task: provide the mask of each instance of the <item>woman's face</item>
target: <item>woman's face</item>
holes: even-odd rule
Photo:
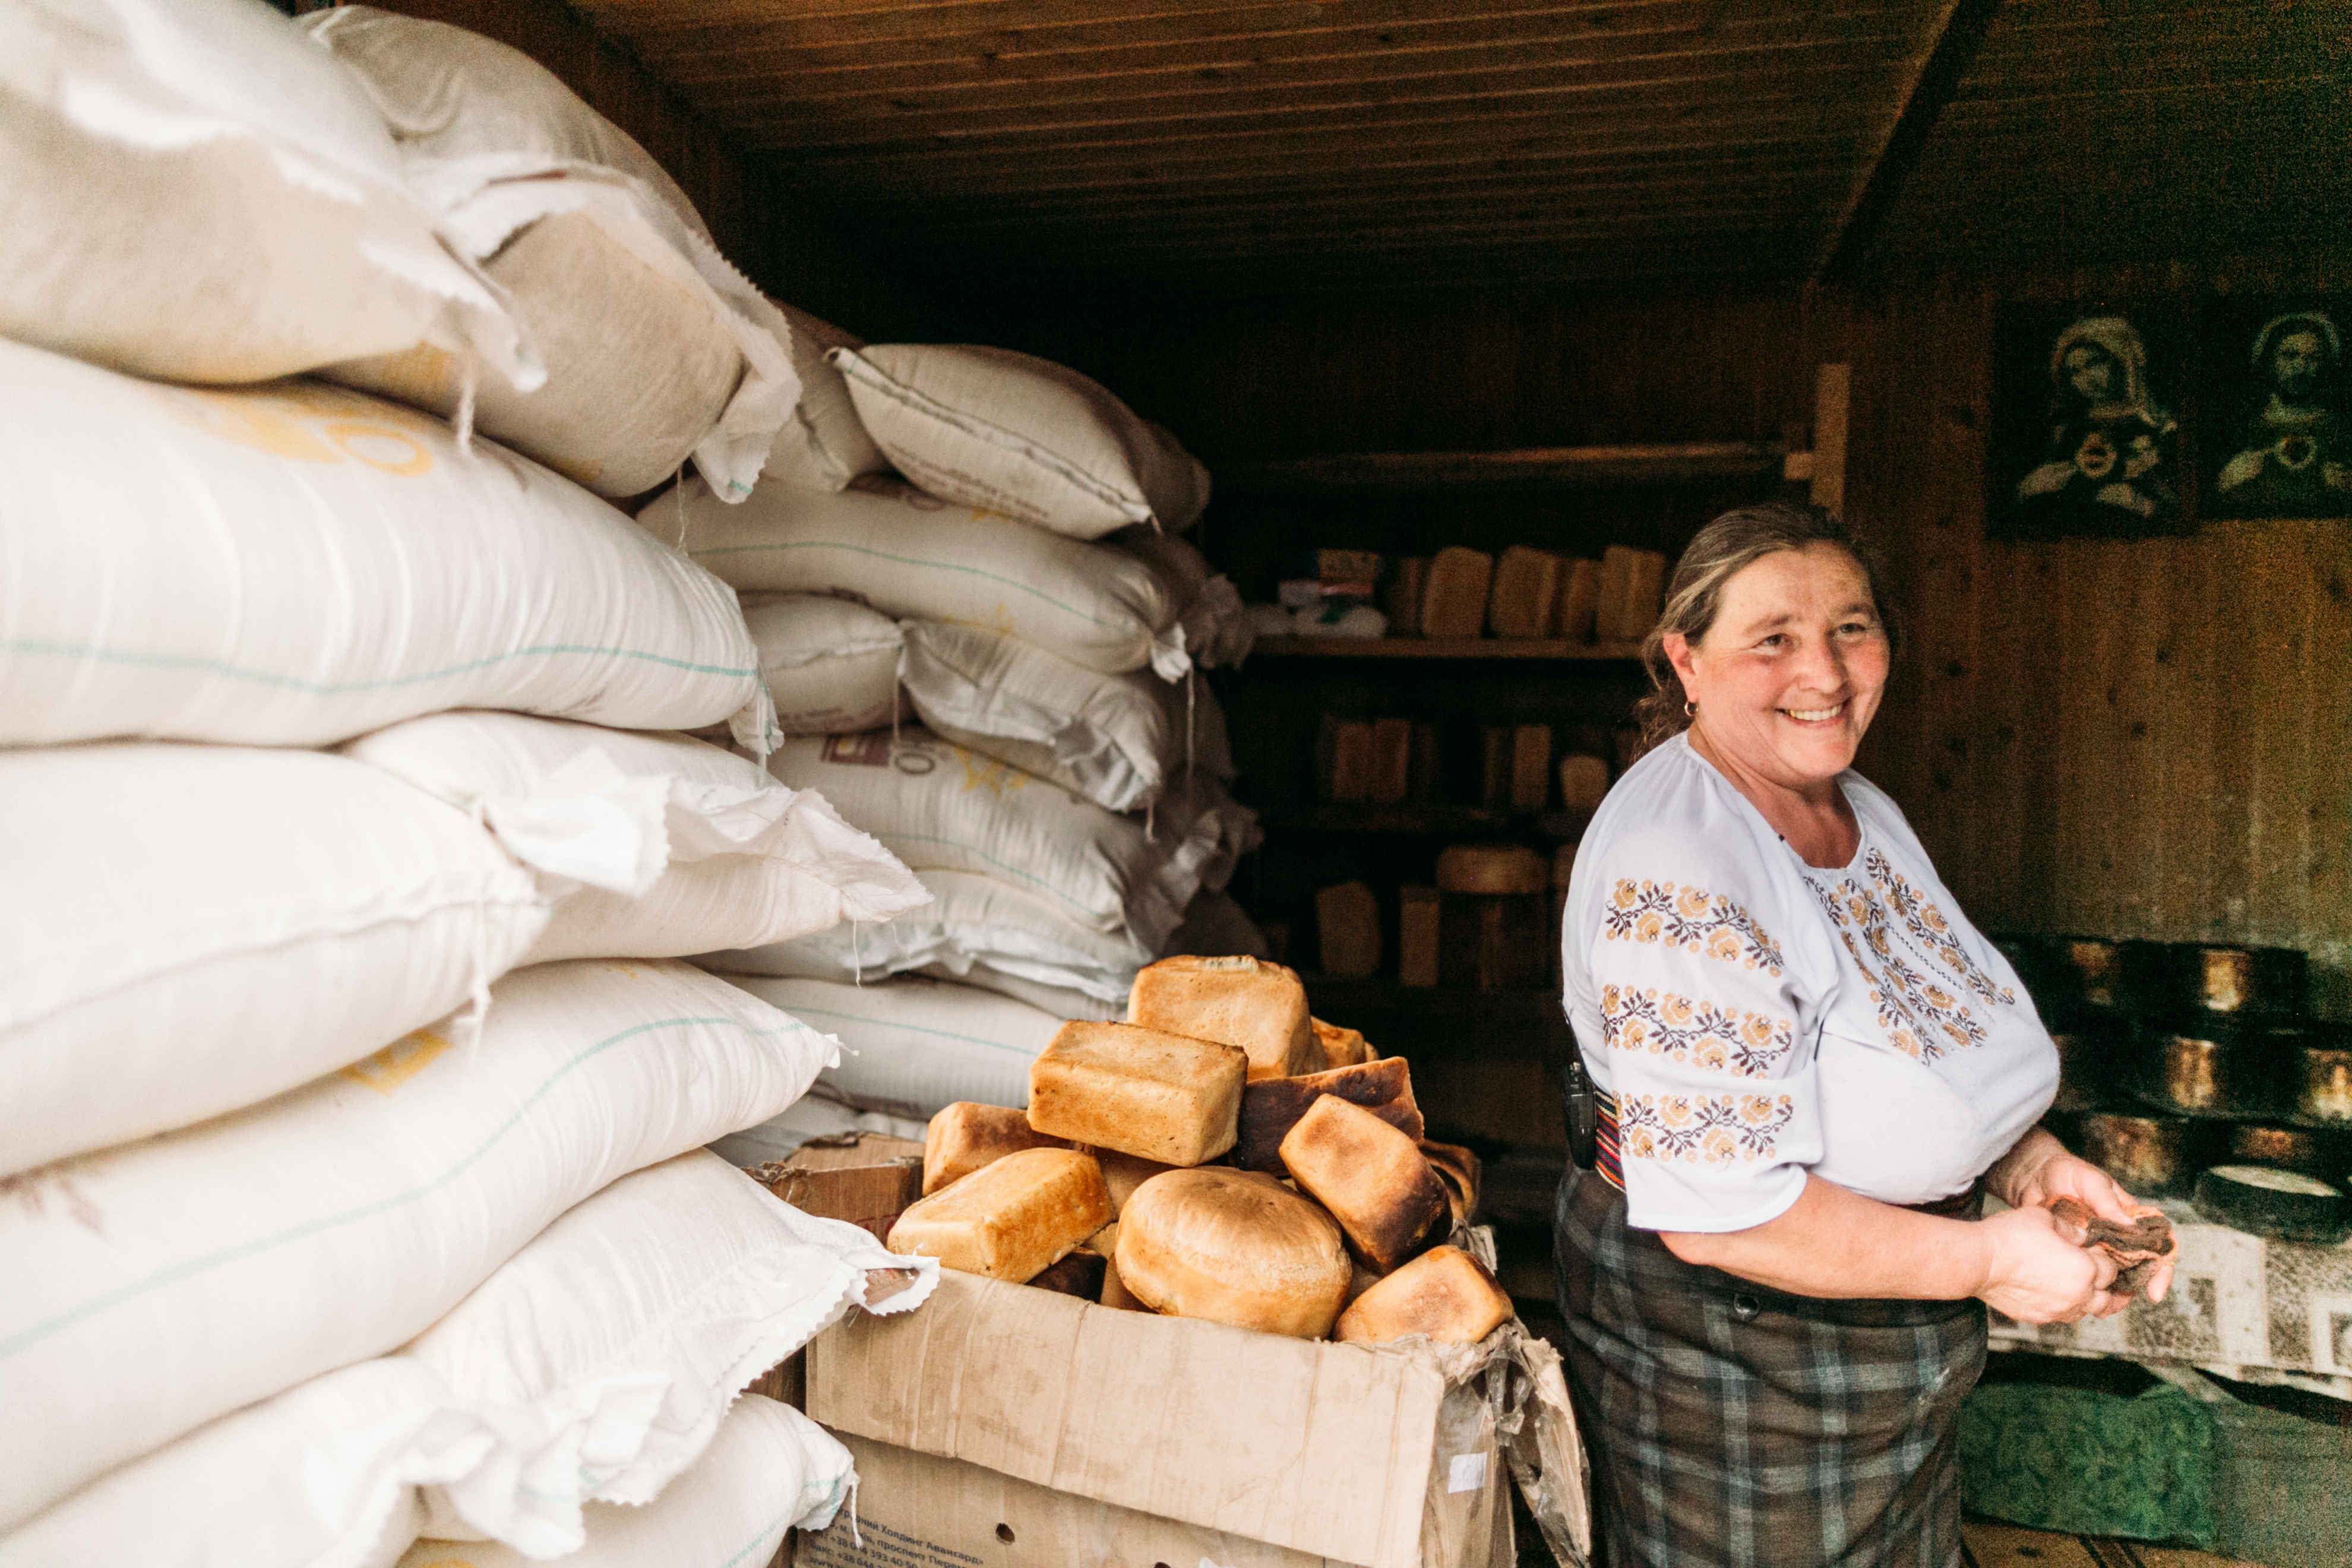
[[[2110,401],[2114,395],[2115,362],[2104,350],[2088,343],[2080,343],[2069,350],[2064,358],[2065,372],[2074,393],[2087,403],[2095,405]]]
[[[1664,648],[1697,711],[1694,728],[1727,763],[1788,788],[1824,784],[1849,766],[1880,701],[1889,668],[1889,647],[1864,574],[1852,556],[1834,545],[1815,542],[1801,551],[1777,551],[1748,564],[1727,582],[1715,622],[1697,644],[1668,633]]]

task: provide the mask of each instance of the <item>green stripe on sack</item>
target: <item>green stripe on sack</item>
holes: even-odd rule
[[[1010,877],[1030,883],[1074,909],[1091,916],[1094,912],[1088,905],[1063,894],[1047,882],[1009,863],[1003,862],[967,844],[940,837],[911,834],[889,834],[883,837],[890,843],[903,842],[933,845],[957,850],[971,856]]]
[[[940,1038],[972,1044],[1030,1057],[1035,1053],[1002,1042],[961,1034],[951,1031],[879,1019],[868,1015],[861,1015],[796,1005],[792,1009],[794,1015],[830,1018],[848,1023],[869,1024],[899,1031],[918,1033]]]
[[[0,1361],[23,1352],[59,1331],[155,1289],[420,1200],[464,1174],[520,1124],[534,1106],[567,1076],[606,1050],[637,1036],[660,1029],[700,1026],[732,1026],[755,1037],[793,1032],[816,1033],[795,1020],[788,1027],[753,1029],[737,1018],[688,1016],[654,1021],[631,1027],[596,1043],[553,1071],[486,1140],[442,1173],[407,1191],[289,1228],[277,1234],[181,1262],[103,1293],[0,1340]]]
[[[962,574],[983,578],[1026,594],[1064,613],[1114,632],[1125,632],[1128,628],[1062,602],[1026,583],[982,568],[902,556],[868,547],[827,541],[781,542],[688,552],[689,557],[698,562],[709,557],[809,549],[828,549],[847,552],[894,563]]]
[[[413,685],[464,674],[512,659],[530,657],[587,655],[639,660],[687,672],[738,679],[757,676],[757,669],[699,664],[634,649],[565,644],[539,645],[494,655],[435,670],[366,681],[321,682],[237,668],[216,660],[191,656],[148,654],[26,639],[0,639],[0,653],[85,659],[151,668],[189,669],[262,685],[291,689],[320,695],[335,695]]]

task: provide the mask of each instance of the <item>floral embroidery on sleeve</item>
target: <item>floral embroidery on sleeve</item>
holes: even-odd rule
[[[1663,944],[1780,976],[1785,961],[1780,948],[1743,908],[1730,899],[1690,886],[1620,878],[1604,907],[1604,939]]]
[[[1754,1078],[1770,1077],[1794,1046],[1793,1022],[1702,999],[1696,1000],[1670,992],[1612,984],[1603,986],[1601,998],[1604,1044],[1614,1048],[1659,1056],[1696,1068]]]
[[[1771,1159],[1778,1143],[1778,1135],[1793,1119],[1793,1103],[1789,1095],[1626,1094],[1617,1100],[1622,1157],[1673,1163],[1723,1165]]]

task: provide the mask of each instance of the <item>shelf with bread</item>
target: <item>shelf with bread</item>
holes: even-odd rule
[[[1226,493],[1287,495],[1374,491],[1474,489],[1654,485],[1769,477],[1783,470],[1790,448],[1780,441],[1630,443],[1486,451],[1383,452],[1321,455],[1219,466],[1216,483]]]
[[[1387,637],[1374,638],[1325,636],[1280,635],[1259,637],[1253,646],[1251,657],[1260,658],[1442,659],[1498,659],[1630,663],[1640,657],[1639,644],[1576,642],[1559,638],[1447,637]]]
[[[1534,837],[1555,841],[1575,842],[1591,821],[1591,809],[1521,811],[1449,804],[1355,805],[1326,803],[1297,810],[1267,812],[1260,821],[1266,831],[1294,831],[1332,834],[1426,835],[1451,836],[1475,834]]]

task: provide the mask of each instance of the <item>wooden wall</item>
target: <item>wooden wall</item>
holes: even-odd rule
[[[2180,541],[2011,542],[1985,539],[1984,437],[1989,427],[1992,317],[1999,299],[2325,287],[2321,274],[2243,267],[2208,273],[2157,269],[2061,279],[1920,279],[1854,300],[1850,329],[1855,385],[1848,507],[1886,542],[1912,636],[1862,765],[1899,798],[1962,904],[1979,923],[2032,930],[2288,945],[2313,952],[2316,1005],[2336,1016],[2352,1016],[2352,521],[2213,522]]]

